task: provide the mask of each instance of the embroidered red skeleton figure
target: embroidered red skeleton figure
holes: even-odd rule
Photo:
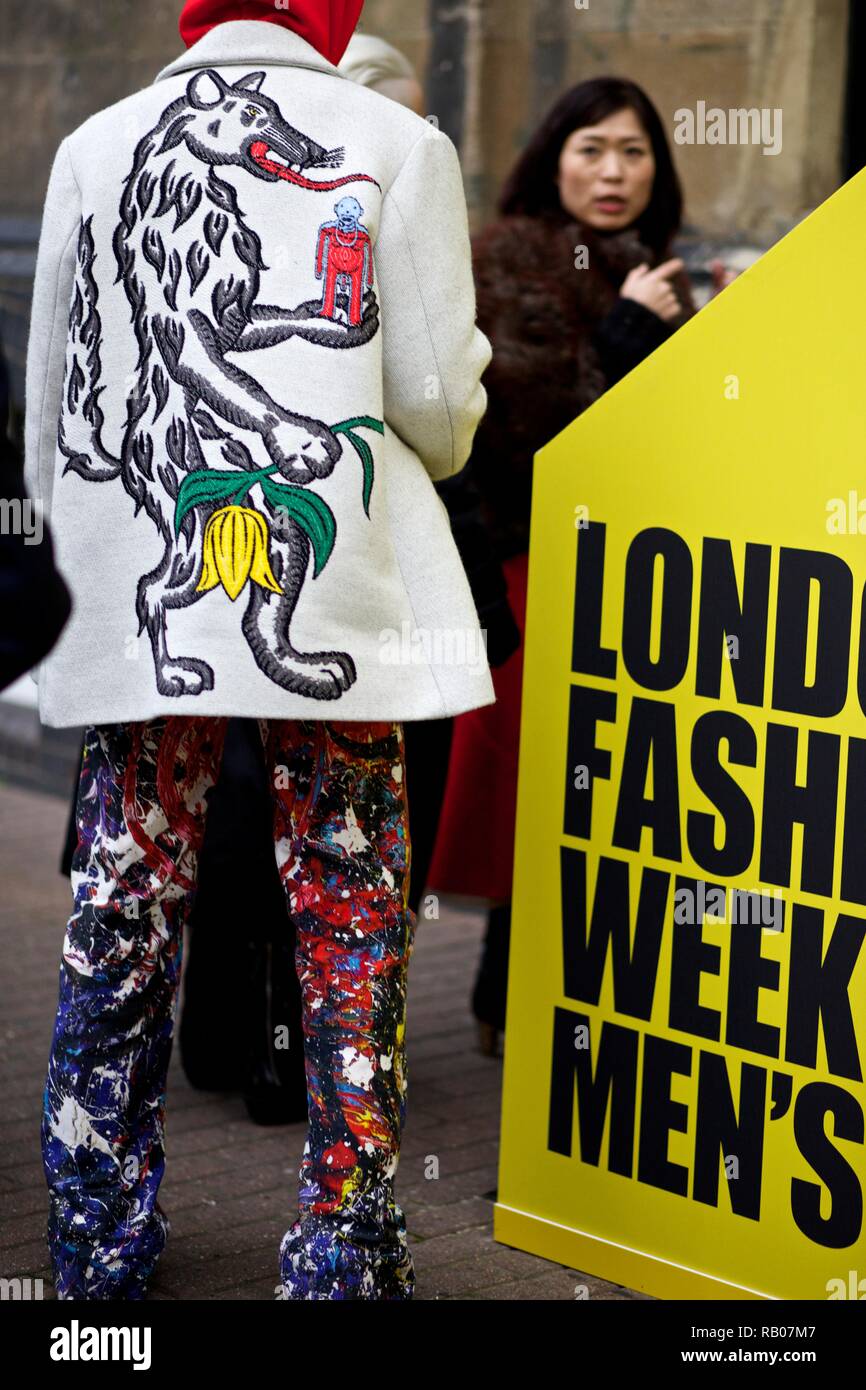
[[[317,279],[324,279],[322,306],[319,315],[333,320],[337,319],[336,294],[341,286],[347,289],[349,296],[348,323],[353,326],[361,323],[363,290],[373,286],[372,246],[369,234],[359,220],[363,210],[357,199],[348,195],[335,204],[336,221],[325,223],[320,227],[317,246],[315,272]]]

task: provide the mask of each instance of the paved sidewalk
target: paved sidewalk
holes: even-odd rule
[[[502,1061],[479,1054],[468,1001],[483,930],[478,915],[444,910],[440,922],[419,920],[410,976],[407,1029],[409,1104],[395,1192],[405,1211],[416,1268],[418,1299],[574,1300],[576,1283],[587,1285],[592,1299],[638,1299],[640,1295],[492,1241],[492,1200],[497,1180],[497,1149]],[[54,1297],[43,1234],[47,1205],[39,1138],[41,1096],[56,1004],[60,952],[71,901],[69,886],[57,871],[67,809],[64,800],[0,783],[0,933],[2,937],[2,1128],[0,1132],[0,1277],[43,1278],[45,1297]],[[258,1127],[250,1121],[239,1095],[197,1092],[188,1085],[175,1047],[169,1075],[166,1124],[167,1168],[159,1196],[173,1227],[149,1296],[172,1300],[272,1299],[278,1276],[277,1254],[280,1238],[296,1214],[296,1183],[306,1126]],[[434,1154],[440,1167],[438,1179],[424,1177]]]

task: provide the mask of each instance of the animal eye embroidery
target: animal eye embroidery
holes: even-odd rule
[[[252,119],[259,117],[263,114],[261,110],[253,106],[247,106],[244,110],[244,114],[248,116]]]

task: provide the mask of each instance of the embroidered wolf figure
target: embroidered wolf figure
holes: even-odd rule
[[[371,285],[364,292],[360,322],[322,317],[319,296],[291,308],[258,303],[263,250],[258,234],[245,222],[235,188],[218,174],[221,166],[237,166],[256,178],[321,191],[374,180],[364,173],[314,181],[304,171],[340,166],[344,150],[326,150],[287,123],[275,102],[260,91],[265,73],[251,73],[230,86],[215,70],[200,71],[139,143],[124,188],[112,248],[130,306],[139,355],[118,454],[103,439],[102,350],[92,217],[81,219],[59,442],[68,470],[91,482],[120,478],[138,510],[144,508],[166,543],[160,563],[139,580],[136,604],[140,631],[149,633],[158,690],[164,696],[196,695],[214,687],[214,669],[199,657],[170,655],[166,631],[167,611],[194,603],[217,582],[213,550],[224,538],[248,562],[236,585],[222,579],[233,600],[249,575],[253,576],[242,628],[260,670],[287,691],[322,699],[338,698],[357,678],[352,656],[339,651],[298,652],[289,629],[314,550],[317,572],[334,541],[337,525],[323,500],[299,489],[333,472],[346,434],[365,462],[364,509],[372,483],[372,453],[348,426],[384,427],[367,417],[332,426],[289,410],[228,355],[266,348],[295,336],[329,349],[350,349],[371,340],[378,328],[378,305]],[[220,499],[248,495],[244,473],[262,480],[264,514],[238,505],[224,509],[233,525],[218,527]],[[229,467],[215,471],[208,464],[206,445]],[[278,496],[290,498],[291,506],[280,508]]]

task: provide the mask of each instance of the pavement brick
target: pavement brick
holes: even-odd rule
[[[493,1290],[500,1284],[506,1285],[514,1282],[514,1272],[503,1268],[489,1259],[481,1258],[459,1260],[440,1267],[425,1268],[422,1247],[413,1256],[417,1255],[417,1296],[426,1299],[436,1299],[444,1297],[462,1297],[478,1289]],[[525,1282],[528,1286],[534,1284],[536,1280],[529,1278]]]
[[[44,1234],[38,1239],[33,1239],[9,1251],[5,1251],[0,1254],[0,1275],[7,1278],[14,1277],[42,1277],[48,1285],[52,1285],[52,1275],[47,1245]]]
[[[409,1184],[402,1189],[403,1196],[408,1203],[417,1201],[425,1205],[446,1205],[464,1197],[482,1196],[497,1184],[497,1167],[494,1160],[486,1164],[469,1168],[459,1172],[440,1171],[439,1179],[431,1179],[419,1184]]]
[[[490,1286],[482,1286],[463,1292],[460,1296],[467,1299],[509,1301],[530,1299],[536,1301],[577,1301],[575,1297],[575,1284],[563,1273],[557,1272],[527,1280],[514,1280]]]
[[[269,1300],[274,1301],[276,1287],[279,1275],[277,1270],[273,1277],[260,1279],[224,1290],[213,1295],[214,1300],[249,1301]]]
[[[442,1270],[446,1266],[470,1259],[482,1259],[492,1268],[506,1272],[511,1277],[519,1275],[529,1278],[550,1269],[549,1262],[537,1256],[503,1246],[494,1241],[488,1224],[455,1233],[450,1231],[413,1244],[413,1255],[417,1266],[426,1272]]]
[[[40,1237],[44,1229],[47,1212],[47,1195],[43,1209],[23,1216],[4,1219],[0,1233],[0,1252],[5,1263],[10,1251]]]
[[[419,1202],[410,1205],[406,1213],[407,1228],[411,1236],[423,1239],[446,1233],[456,1234],[479,1227],[492,1228],[492,1203],[479,1197],[475,1197],[440,1206],[426,1206]]]

